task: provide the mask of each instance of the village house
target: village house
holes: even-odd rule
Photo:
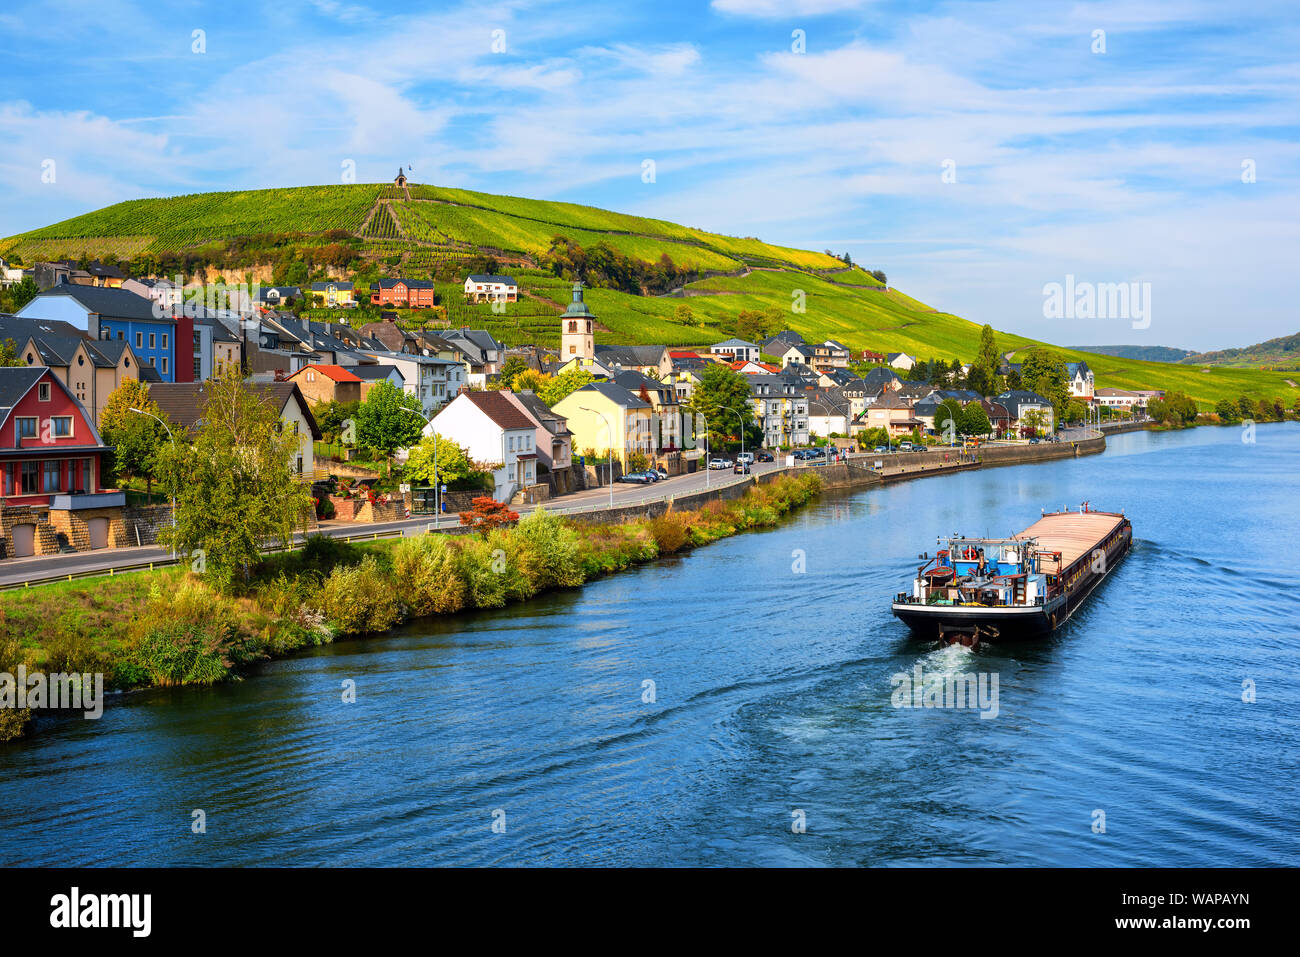
[[[361,402],[362,379],[343,366],[328,364],[322,365],[308,365],[289,376],[286,381],[295,383],[309,403],[313,404],[321,402]]]
[[[343,281],[332,280],[312,283],[310,287],[310,293],[314,302],[318,305],[337,308],[343,308],[355,306],[354,285],[351,281]]]
[[[1012,420],[1012,427],[1023,432],[1028,428],[1024,423],[1025,418],[1032,411],[1037,412],[1041,419],[1039,430],[1049,433],[1054,430],[1054,410],[1051,402],[1042,396],[1024,389],[1016,389],[1007,391],[997,396],[995,401],[1006,408]]]
[[[164,278],[128,278],[121,284],[121,288],[157,303],[160,309],[167,314],[173,312],[182,305],[183,290],[180,285]]]
[[[655,440],[652,430],[652,405],[612,382],[593,382],[575,391],[553,406],[554,413],[564,416],[572,433],[574,448],[602,453],[608,450],[627,468],[629,455],[637,452],[653,456]]]
[[[884,428],[892,438],[908,434],[922,427],[922,423],[913,416],[912,402],[900,396],[895,392],[886,390],[859,418],[859,422],[869,429]]]
[[[491,464],[494,483],[493,498],[508,503],[520,493],[537,483],[537,467],[536,422],[500,391],[467,391],[456,396],[424,429],[424,436],[430,436],[436,431],[439,436],[454,441],[464,449],[472,461]]]
[[[464,292],[466,300],[471,303],[494,302],[515,302],[518,298],[518,284],[513,278],[504,275],[486,274],[469,274],[464,283]]]
[[[62,541],[78,550],[127,545],[123,520],[124,492],[102,488],[103,459],[111,450],[104,445],[87,410],[58,376],[45,366],[0,367],[0,517],[0,550],[5,558],[57,553]]]
[[[15,315],[22,318],[57,320],[68,322],[93,339],[117,339],[128,343],[139,362],[153,366],[163,382],[194,381],[194,362],[190,351],[194,333],[194,319],[183,312],[175,316],[156,314],[153,301],[122,289],[75,285],[64,283],[40,293]]]
[[[1094,390],[1095,400],[1098,405],[1118,411],[1131,411],[1145,409],[1147,402],[1147,396],[1136,391],[1113,388],[1102,388]]]
[[[405,391],[405,380],[401,372],[396,366],[376,363],[348,365],[347,370],[361,380],[360,389],[360,400],[364,402],[372,389],[382,381],[388,381],[397,389]]]
[[[810,439],[808,398],[800,380],[788,374],[768,374],[750,376],[750,399],[764,436],[763,444],[768,448],[789,447],[807,445]],[[723,428],[720,424],[711,423],[710,428]]]
[[[1071,398],[1078,399],[1086,403],[1092,403],[1095,392],[1095,386],[1094,373],[1083,360],[1078,362],[1068,363],[1066,367],[1067,383]]]
[[[281,428],[296,436],[295,449],[291,453],[290,468],[305,481],[312,477],[315,469],[314,442],[323,437],[306,399],[295,382],[246,383],[244,387],[273,408],[280,418]],[[173,428],[192,433],[197,432],[204,418],[209,392],[207,383],[192,382],[188,383],[161,383],[150,386],[150,397],[159,407]]]
[[[894,368],[905,371],[910,371],[916,364],[917,359],[905,353],[889,353],[886,357],[887,363]]]
[[[681,409],[674,384],[657,380],[640,372],[625,370],[614,375],[611,381],[644,401],[649,401],[657,423],[651,423],[655,451],[676,451],[682,449],[681,420]]]
[[[710,353],[717,359],[729,362],[742,361],[758,361],[762,351],[758,344],[735,338],[732,338],[715,344],[710,347]]]
[[[8,288],[16,285],[21,282],[24,277],[24,270],[20,267],[13,266],[1,257],[0,259],[0,288]]]
[[[423,414],[428,416],[451,400],[466,383],[463,366],[459,362],[421,355],[375,351],[364,353],[376,364],[394,366],[403,377],[403,391],[418,398]]]
[[[853,420],[851,403],[838,388],[819,388],[806,393],[808,404],[808,429],[810,436],[828,437],[833,435],[846,437],[850,432],[850,424]]]
[[[435,285],[432,281],[400,278],[387,278],[371,284],[371,304],[392,307],[421,308],[432,308],[436,303]]]
[[[487,331],[462,327],[439,331],[438,337],[459,351],[459,357],[454,359],[464,366],[466,383],[481,387],[486,386],[488,378],[498,374],[504,360],[505,346]]]
[[[70,388],[73,394],[88,410],[94,423],[98,426],[109,396],[126,380],[139,380],[141,367],[125,340],[94,340],[80,336],[62,336],[41,332],[30,336],[19,348],[19,357],[30,366],[45,366]]]
[[[850,357],[850,350],[837,341],[828,339],[824,342],[813,347],[813,366],[819,370],[836,369],[847,369]]]
[[[572,459],[572,434],[567,425],[567,419],[551,410],[532,390],[523,390],[518,393],[502,389],[500,394],[517,407],[534,425],[534,442],[538,460],[537,482],[541,482],[544,474],[547,478],[552,494],[564,494],[575,490],[576,485],[571,471]]]
[[[296,286],[287,286],[281,287],[272,286],[259,288],[256,297],[256,303],[272,308],[276,308],[302,298],[301,288]]]

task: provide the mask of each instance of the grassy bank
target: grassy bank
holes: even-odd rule
[[[356,544],[314,535],[300,551],[266,556],[237,594],[221,594],[183,568],[60,583],[0,594],[0,672],[14,673],[20,664],[32,671],[104,673],[106,687],[120,689],[219,682],[257,662],[346,636],[382,633],[403,621],[476,609],[500,608],[557,588],[575,588],[595,578],[752,529],[770,526],[820,492],[821,478],[810,473],[756,486],[734,502],[712,502],[698,509],[617,524],[577,524],[539,509],[512,526],[466,536],[429,535]],[[0,709],[0,741],[20,735],[30,716],[24,712]]]

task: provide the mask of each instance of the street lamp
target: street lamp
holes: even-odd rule
[[[171,484],[171,514],[173,531],[172,552],[172,558],[176,557],[175,541],[176,517],[175,477],[173,473]],[[162,425],[167,433],[175,451],[175,442],[174,437],[166,423],[162,418],[150,412],[132,407],[129,411],[133,413],[144,415],[154,419]]]
[[[709,442],[709,432],[707,418],[701,411],[696,413],[704,422],[704,441],[705,449],[704,454],[706,478],[706,490],[710,488],[711,468]]]
[[[434,441],[434,460],[433,464],[434,472],[435,510],[435,517],[434,526],[436,530],[439,526],[441,509],[440,489],[441,484],[437,469],[438,453],[438,439],[436,428],[432,424],[432,419],[423,415],[423,413],[405,406],[401,406],[405,410],[424,420],[428,426],[432,428],[432,433]]]
[[[612,442],[612,427],[607,417],[602,413],[596,410],[585,407],[578,407],[582,410],[599,416],[605,424],[607,431],[607,455],[608,471],[609,503],[610,509],[614,507],[613,494],[612,457],[613,453]]]
[[[743,460],[745,450],[744,421],[739,412],[729,407],[719,405],[719,409],[725,411],[730,411],[737,415],[740,426],[741,454]]]

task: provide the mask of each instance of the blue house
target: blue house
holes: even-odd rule
[[[163,382],[193,381],[193,320],[185,315],[169,315],[152,300],[123,289],[60,283],[42,292],[15,314],[21,318],[64,321],[86,332],[91,338],[126,340],[140,362],[151,364]]]

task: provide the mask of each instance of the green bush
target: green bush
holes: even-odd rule
[[[506,604],[508,591],[507,572],[509,568],[508,555],[498,543],[475,537],[462,538],[456,553],[456,565],[457,571],[466,588],[471,604],[478,608],[500,608]]]
[[[689,542],[689,531],[685,522],[680,513],[670,512],[650,520],[650,531],[654,538],[659,554],[672,554],[682,549]]]
[[[232,654],[235,636],[222,632],[218,627],[206,627],[176,622],[157,626],[144,634],[134,649],[134,661],[154,684],[163,686],[189,684],[211,684],[224,679],[237,662],[237,654]]]
[[[325,579],[320,592],[321,609],[343,634],[358,634],[381,632],[390,628],[401,620],[402,612],[397,593],[375,556],[366,554],[358,565],[347,567],[336,567]]]
[[[457,566],[456,550],[443,535],[425,534],[402,539],[396,544],[393,553],[394,585],[398,593],[402,595],[413,615],[424,616],[457,612],[464,608],[467,600],[467,588]]]
[[[527,582],[528,597],[549,589],[578,587],[585,581],[579,554],[577,533],[558,516],[539,508],[519,521],[505,536],[508,542],[507,553],[510,563]]]

